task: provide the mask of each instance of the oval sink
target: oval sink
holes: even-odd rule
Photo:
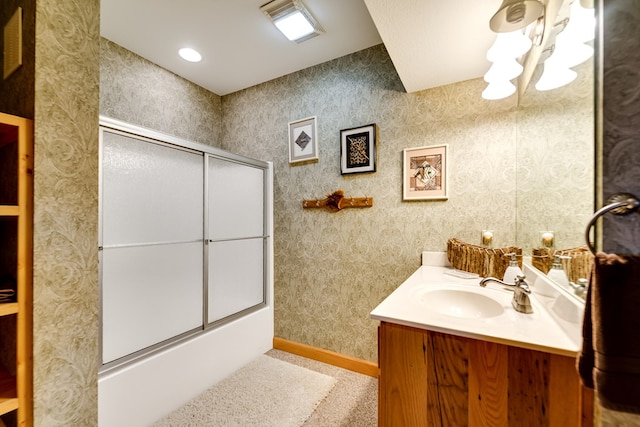
[[[489,297],[481,294],[463,290],[449,289],[437,289],[423,293],[420,299],[421,303],[430,310],[444,315],[461,318],[486,318],[500,315],[504,312],[504,308],[500,303]]]

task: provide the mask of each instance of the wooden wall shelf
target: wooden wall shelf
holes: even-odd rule
[[[18,206],[4,205],[0,205],[0,216],[18,216],[19,214],[19,208]]]
[[[15,314],[17,314],[19,310],[19,306],[17,302],[13,302],[11,303],[0,303],[0,316],[5,316]]]

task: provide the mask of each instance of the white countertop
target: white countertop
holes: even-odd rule
[[[568,356],[575,356],[580,349],[581,341],[581,317],[575,313],[580,313],[581,307],[565,295],[551,291],[547,287],[548,283],[537,275],[536,270],[526,266],[525,273],[532,290],[530,297],[534,312],[530,314],[519,313],[511,306],[512,292],[495,283],[490,283],[484,288],[479,286],[480,278],[464,279],[445,274],[452,267],[445,267],[447,257],[442,258],[441,253],[423,254],[423,265],[408,278],[391,294],[370,313],[373,319],[422,329]],[[436,312],[429,309],[420,300],[428,297],[427,292],[438,289],[456,289],[488,296],[502,305],[502,313],[492,317],[472,318],[461,318]],[[565,310],[569,306],[571,315],[567,316]]]

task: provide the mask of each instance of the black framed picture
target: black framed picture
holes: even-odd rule
[[[355,128],[340,130],[341,140],[341,170],[342,174],[346,174],[368,172],[375,172],[376,164],[376,126],[375,123]]]

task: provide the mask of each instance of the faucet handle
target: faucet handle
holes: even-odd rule
[[[516,277],[515,283],[515,287],[520,289],[526,293],[530,295],[531,291],[529,284],[526,281],[526,276],[523,274],[518,274]]]
[[[531,294],[531,289],[526,281],[526,277],[522,274],[517,274],[514,284],[509,284],[503,281],[493,277],[488,277],[481,280],[479,284],[480,286],[485,287],[487,283],[493,281],[505,286],[505,288],[514,291],[511,303],[515,310],[522,313],[532,313],[533,309],[528,295]]]

